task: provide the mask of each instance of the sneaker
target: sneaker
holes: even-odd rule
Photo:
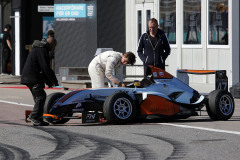
[[[33,123],[34,126],[47,126],[50,124],[46,122],[41,119],[35,119],[30,116],[28,116],[27,120]]]

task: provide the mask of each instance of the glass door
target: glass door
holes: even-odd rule
[[[143,33],[145,33],[148,29],[148,20],[154,17],[153,10],[153,3],[145,3],[141,4],[136,4],[136,14],[137,20],[136,27],[137,25],[136,31],[137,35],[136,39],[137,37],[137,41],[138,43],[139,39]]]

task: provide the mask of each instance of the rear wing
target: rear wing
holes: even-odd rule
[[[228,92],[228,78],[226,74],[226,70],[192,70],[184,69],[180,69],[178,70],[177,71],[177,78],[184,82],[185,83],[189,85],[189,79],[188,74],[202,75],[211,74],[215,74],[215,89],[227,90]]]

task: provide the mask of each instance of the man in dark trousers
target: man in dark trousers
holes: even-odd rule
[[[11,38],[9,32],[11,29],[11,25],[7,24],[4,29],[3,37],[2,42],[2,75],[6,75],[8,74],[7,69],[8,63],[11,55],[12,47],[11,42]]]
[[[166,33],[158,28],[158,23],[156,19],[155,18],[151,18],[148,22],[148,27],[149,31],[148,31],[141,36],[139,41],[138,48],[137,52],[144,65],[144,77],[145,77],[151,73],[151,69],[150,69],[149,65],[153,65],[154,66],[162,69],[165,70],[165,61],[171,51],[168,39]]]
[[[55,75],[54,71],[50,68],[49,53],[49,51],[54,51],[56,44],[54,40],[54,38],[48,38],[47,41],[34,41],[33,46],[32,52],[29,54],[23,69],[21,79],[21,83],[26,85],[30,90],[33,96],[35,103],[32,113],[29,115],[28,120],[32,122],[34,126],[47,126],[48,124],[47,122],[43,121],[42,114],[43,116],[43,109],[46,98],[46,93],[44,90],[45,86],[45,82],[50,88],[53,86],[58,86],[58,82]]]

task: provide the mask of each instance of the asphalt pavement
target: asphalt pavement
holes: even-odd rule
[[[186,126],[189,122],[196,124],[193,126],[200,126],[200,123],[210,124],[215,127],[223,123],[216,123],[205,116],[200,119],[188,119],[184,121],[166,122],[160,122],[137,123],[125,125],[97,124],[83,124],[71,121],[63,125],[53,125],[42,127],[34,127],[29,123],[24,123],[24,110],[32,107],[22,106],[0,102],[0,159],[61,159],[92,159],[99,160],[103,159],[110,160],[134,160],[157,159],[162,160],[166,159],[177,160],[204,160],[215,159],[213,160],[239,159],[240,155],[239,151],[240,145],[239,132],[235,133],[229,133],[225,131],[197,129],[193,127],[186,128],[175,126],[178,122],[182,123]],[[233,122],[228,120],[224,126],[231,124]],[[21,91],[25,91],[23,88]]]
[[[176,159],[189,160],[193,159],[197,160],[208,159],[239,159],[240,155],[239,149],[240,147],[240,129],[239,125],[240,119],[240,100],[235,98],[236,109],[232,118],[227,121],[213,121],[207,116],[206,112],[201,112],[202,116],[192,117],[184,120],[164,121],[159,120],[123,125],[99,124],[81,124],[81,120],[71,120],[67,123],[62,125],[52,125],[44,127],[33,127],[31,123],[25,123],[25,110],[31,110],[33,106],[34,102],[31,94],[27,87],[16,82],[12,83],[7,82],[0,85],[0,159],[93,159],[113,159],[117,160],[132,159]],[[64,91],[60,88],[46,89],[47,94],[54,92],[70,92]],[[7,79],[7,76],[1,79]],[[17,77],[9,77],[13,79]]]

